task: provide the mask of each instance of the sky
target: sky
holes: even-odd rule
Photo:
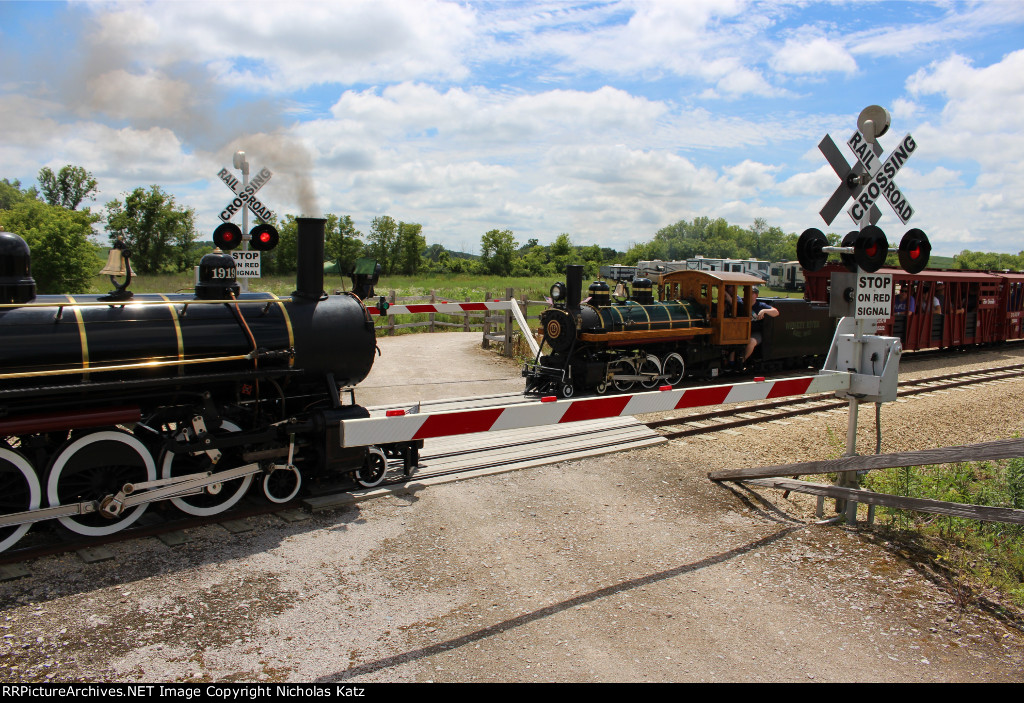
[[[94,210],[136,188],[155,184],[195,211],[200,238],[208,238],[233,195],[216,174],[231,165],[234,152],[245,150],[253,175],[265,166],[274,173],[257,197],[278,215],[350,215],[364,235],[378,215],[421,224],[428,243],[477,254],[485,231],[509,228],[519,242],[550,243],[564,231],[575,244],[625,249],[680,220],[706,216],[749,228],[757,218],[795,234],[812,227],[843,235],[857,226],[844,209],[829,227],[819,214],[840,180],[817,146],[829,134],[852,166],[857,156],[846,146],[862,110],[876,104],[889,111],[892,126],[879,140],[885,159],[909,133],[917,147],[894,181],[914,212],[906,225],[883,200],[879,225],[893,244],[912,226],[927,232],[935,254],[950,255],[966,250],[1018,253],[1024,245],[1024,0],[887,2],[699,0],[589,2],[394,0],[139,2],[0,2],[0,177],[34,185],[41,167],[83,166],[100,182]]]

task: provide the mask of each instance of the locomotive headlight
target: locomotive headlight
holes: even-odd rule
[[[565,284],[561,282],[557,282],[550,288],[550,296],[553,302],[559,302],[565,300],[567,292],[567,289]]]

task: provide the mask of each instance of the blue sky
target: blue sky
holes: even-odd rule
[[[0,176],[32,184],[41,166],[82,165],[97,177],[101,190],[93,209],[137,186],[159,185],[196,212],[200,230],[210,234],[231,194],[215,174],[242,148],[255,170],[267,165],[276,175],[259,195],[278,214],[350,214],[364,234],[379,214],[423,224],[428,242],[474,252],[487,229],[512,229],[520,243],[534,237],[544,244],[567,231],[575,243],[627,248],[675,221],[706,215],[748,227],[757,217],[793,233],[813,226],[842,234],[856,226],[844,212],[828,228],[818,214],[839,181],[816,146],[828,132],[853,163],[845,144],[862,109],[875,103],[889,109],[893,127],[880,141],[887,154],[909,132],[920,146],[896,180],[916,212],[905,226],[883,202],[880,225],[894,242],[911,226],[926,230],[938,255],[968,249],[1017,253],[1024,242],[1024,2],[748,2],[737,0],[650,2],[443,2],[439,0],[312,2],[249,2],[0,3]]]

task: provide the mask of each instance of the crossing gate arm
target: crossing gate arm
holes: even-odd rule
[[[660,390],[635,394],[534,402],[477,409],[344,420],[340,421],[340,441],[343,448],[412,441],[438,437],[551,425],[715,405],[755,401],[808,394],[832,392],[849,389],[850,373],[832,374],[714,386]]]
[[[384,314],[389,315],[430,313],[453,314],[460,314],[468,312],[487,312],[511,310],[523,336],[530,348],[532,356],[536,357],[539,352],[539,346],[530,329],[522,311],[515,300],[506,300],[502,301],[467,303],[432,303],[401,305],[390,306]],[[372,315],[377,316],[382,314],[376,306],[367,305],[366,310]]]

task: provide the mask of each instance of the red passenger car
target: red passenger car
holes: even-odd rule
[[[893,276],[895,300],[892,317],[878,322],[878,334],[901,337],[905,350],[970,346],[1024,338],[1024,274],[965,270],[925,270],[913,275],[900,269],[880,268],[877,273]],[[818,272],[803,271],[806,280],[805,299],[818,302],[828,301],[830,280],[832,272],[847,272],[841,264],[828,264]],[[902,290],[905,302],[900,304]]]

